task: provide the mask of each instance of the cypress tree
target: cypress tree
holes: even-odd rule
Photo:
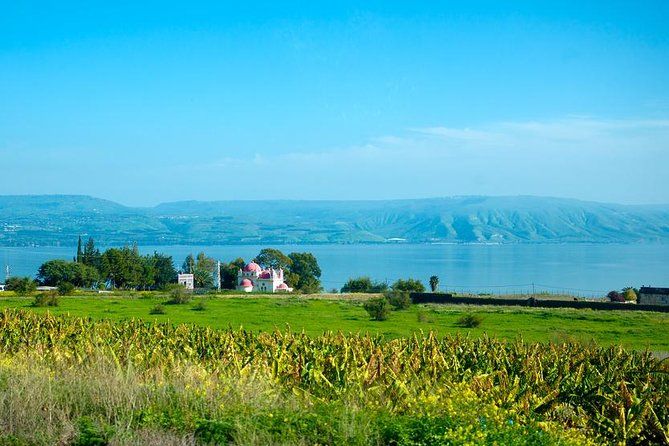
[[[78,241],[77,252],[75,261],[77,262],[75,263],[81,263],[82,259],[82,240],[80,235],[79,234]]]

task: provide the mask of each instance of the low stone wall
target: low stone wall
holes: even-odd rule
[[[669,313],[669,305],[630,304],[609,302],[597,302],[576,300],[572,301],[560,300],[550,300],[530,298],[528,299],[517,299],[458,297],[445,293],[411,293],[412,302],[417,304],[424,303],[449,304],[485,305],[506,306],[516,306],[550,308],[569,308],[601,310],[653,311]]]

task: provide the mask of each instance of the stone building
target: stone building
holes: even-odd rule
[[[641,287],[637,299],[637,304],[658,305],[669,305],[669,288]]]

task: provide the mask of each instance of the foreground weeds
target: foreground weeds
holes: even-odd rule
[[[379,337],[327,333],[315,338],[293,332],[253,333],[240,330],[219,331],[201,327],[128,321],[117,323],[5,310],[0,317],[0,444],[71,444],[75,445],[134,444],[189,445],[199,444],[284,445],[404,445],[491,444],[508,445],[669,444],[669,382],[667,366],[650,354],[571,343],[534,344],[456,337],[437,338],[431,335],[385,341]]]

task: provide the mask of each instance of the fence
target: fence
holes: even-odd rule
[[[602,310],[616,310],[669,312],[669,305],[630,304],[610,302],[598,302],[574,300],[575,301],[538,299],[532,297],[528,299],[512,299],[477,297],[458,297],[445,293],[411,293],[412,302],[418,304],[425,303],[448,304],[489,305],[502,306],[516,306],[550,308],[568,308]]]

